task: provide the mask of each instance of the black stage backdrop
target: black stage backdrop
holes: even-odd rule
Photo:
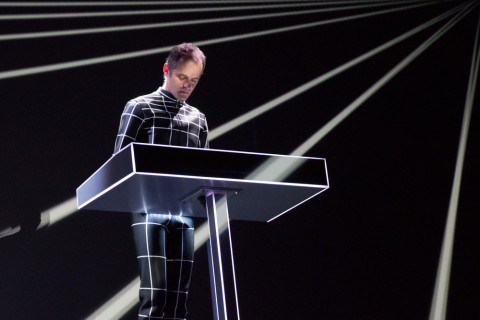
[[[189,103],[205,112],[211,130],[296,88],[455,7],[470,2],[456,1],[434,1],[429,5],[280,32],[281,28],[425,3],[420,1],[405,1],[390,5],[376,1],[338,2],[334,4],[319,1],[183,2],[173,5],[158,1],[143,5],[66,6],[42,4],[36,6],[0,5],[0,17],[1,195],[0,217],[3,228],[21,226],[21,232],[0,239],[0,319],[84,319],[138,275],[128,214],[90,211],[78,212],[42,230],[35,231],[41,212],[73,197],[78,186],[111,156],[120,115],[127,99],[155,91],[162,83],[162,66],[167,53],[149,55],[42,72],[31,68],[169,46],[182,42],[201,44],[204,40],[221,39],[200,46],[207,55],[207,69]],[[320,140],[304,155],[327,158],[331,189],[271,223],[231,222],[241,317],[245,319],[428,319],[453,182],[479,11],[476,7]],[[289,154],[353,102],[446,23],[450,17],[294,97],[211,141],[212,148],[271,153]],[[448,302],[448,319],[479,319],[478,303],[479,271],[478,201],[480,110],[474,102],[461,185]],[[190,319],[212,319],[206,248],[198,249],[189,299]],[[13,39],[6,36],[42,32],[174,22],[183,24],[137,30]],[[195,8],[187,12],[56,18],[21,16],[27,14],[169,10]],[[256,15],[243,20],[186,25],[186,21]],[[122,317],[134,320],[136,306]],[[298,14],[294,12],[320,9],[332,10]],[[226,38],[244,34],[239,40]],[[362,9],[348,6],[370,5]],[[268,34],[254,32],[277,30]],[[217,11],[199,11],[215,7]]]

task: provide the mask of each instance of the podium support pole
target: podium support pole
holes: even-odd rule
[[[226,192],[216,189],[205,189],[206,208],[209,226],[210,238],[208,245],[208,253],[212,300],[214,320],[240,320],[237,293],[235,279],[234,265],[231,238],[229,224],[229,219]]]

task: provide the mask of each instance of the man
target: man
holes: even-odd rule
[[[115,144],[115,153],[131,142],[174,145],[201,148],[208,148],[208,129],[205,115],[185,102],[194,90],[199,81],[205,67],[206,57],[198,47],[188,43],[183,43],[172,48],[163,68],[164,78],[163,86],[153,93],[130,100],[126,105],[121,117],[119,130]],[[192,219],[164,212],[153,213],[134,214],[132,227],[139,265],[141,282],[139,295],[141,304],[139,312],[139,319],[185,319],[187,313],[186,303],[193,263],[194,247],[194,231]]]

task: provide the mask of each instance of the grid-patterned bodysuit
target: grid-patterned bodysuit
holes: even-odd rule
[[[121,148],[134,141],[147,143],[173,145],[204,148],[208,148],[208,139],[207,141],[208,130],[207,123],[204,114],[195,108],[182,101],[177,102],[175,98],[168,92],[161,88],[150,94],[133,99],[128,102],[122,114],[119,131],[116,139],[114,153],[118,152]]]
[[[150,213],[148,214],[134,214],[132,227],[139,265],[141,282],[139,295],[140,301],[139,319],[185,319],[187,311],[186,303],[193,264],[194,246],[194,233],[193,222],[191,218],[165,213]],[[191,147],[208,148],[208,129],[206,119],[203,113],[183,101],[177,102],[174,96],[160,87],[157,91],[131,100],[127,103],[121,117],[119,130],[115,143],[115,153],[131,142],[174,145]]]

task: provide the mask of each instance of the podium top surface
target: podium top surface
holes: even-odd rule
[[[268,221],[329,188],[329,184],[325,159],[321,158],[303,157],[212,149],[204,149],[136,143],[131,143],[113,156],[77,189],[77,202],[80,209],[127,212],[168,213],[204,217],[205,211],[200,200],[205,189],[211,189],[226,192],[228,199],[228,208],[231,219],[262,221]]]

